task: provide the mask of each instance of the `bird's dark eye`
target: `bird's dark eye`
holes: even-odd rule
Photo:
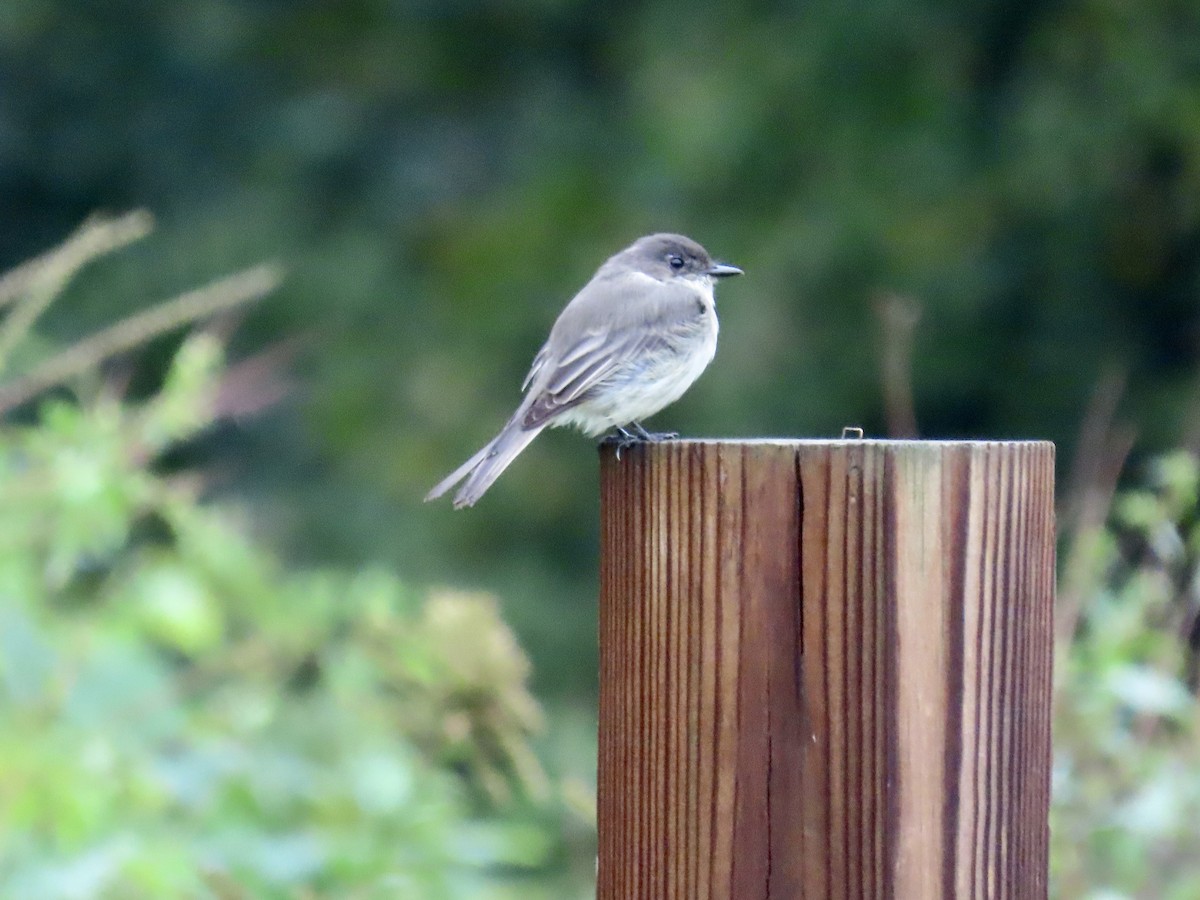
[[[673,254],[668,257],[669,266],[674,270],[679,271],[684,265],[684,261],[682,257],[676,254]]]

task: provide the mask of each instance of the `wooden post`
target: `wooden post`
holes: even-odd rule
[[[848,441],[670,442],[602,452],[598,900],[717,898],[733,900],[994,898],[1032,900],[1047,896],[1052,624],[1054,569],[1053,445],[1042,442]]]

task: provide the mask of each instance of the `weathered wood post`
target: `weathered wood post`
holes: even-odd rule
[[[1042,442],[830,441],[680,441],[602,452],[602,559],[600,615],[599,900],[714,898],[734,900],[995,898],[1034,900],[1047,897],[1052,621],[1054,578],[1053,445]]]

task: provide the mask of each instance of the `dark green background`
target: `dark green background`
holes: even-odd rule
[[[491,436],[518,401],[518,384],[558,310],[605,257],[648,230],[682,230],[748,273],[720,289],[721,346],[713,366],[687,397],[652,423],[691,435],[834,435],[847,423],[883,433],[876,298],[894,291],[921,305],[913,378],[922,435],[1052,438],[1069,461],[1085,403],[1102,371],[1125,368],[1131,380],[1121,414],[1139,428],[1139,453],[1177,445],[1196,413],[1200,255],[1200,7],[1192,1],[676,3],[654,2],[218,2],[3,0],[0,20],[0,265],[13,264],[57,241],[91,211],[148,207],[161,223],[152,239],[87,271],[51,313],[45,331],[64,341],[161,297],[266,257],[285,261],[287,284],[252,313],[238,335],[240,353],[299,337],[292,394],[268,415],[224,428],[192,451],[214,474],[214,492],[245,499],[257,529],[293,562],[390,563],[407,579],[497,590],[537,665],[536,686],[547,701],[588,706],[595,677],[596,465],[592,444],[573,435],[546,433],[471,512],[421,504],[425,490]]]

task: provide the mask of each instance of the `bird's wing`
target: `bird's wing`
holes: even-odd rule
[[[570,363],[557,365],[549,374],[545,385],[533,396],[522,420],[523,427],[530,428],[546,423],[550,419],[587,399],[589,391],[621,370],[640,354],[649,351],[655,341],[631,332],[617,335],[590,335],[579,343],[580,352]]]
[[[588,398],[589,391],[632,364],[643,354],[653,353],[656,348],[667,346],[666,338],[629,331],[618,335],[592,335],[580,342],[581,352],[568,364],[559,364],[550,374],[547,382],[533,399],[522,420],[523,427],[530,428],[543,424],[556,415],[569,409]],[[585,344],[590,345],[590,349],[582,349]]]
[[[549,345],[545,344],[539,351],[521,385],[521,391],[524,392],[544,365],[549,355]]]
[[[589,391],[645,357],[667,349],[696,327],[698,318],[697,298],[692,290],[656,283],[650,299],[643,295],[633,302],[611,289],[604,295],[581,292],[562,314],[546,345],[541,349],[526,382],[531,387],[522,421],[524,428],[537,427],[588,398]],[[570,341],[562,340],[562,334],[579,330],[569,327],[571,318],[598,318],[604,325],[583,330],[581,335]],[[587,307],[600,298],[611,307],[602,315],[589,315],[595,311]]]

